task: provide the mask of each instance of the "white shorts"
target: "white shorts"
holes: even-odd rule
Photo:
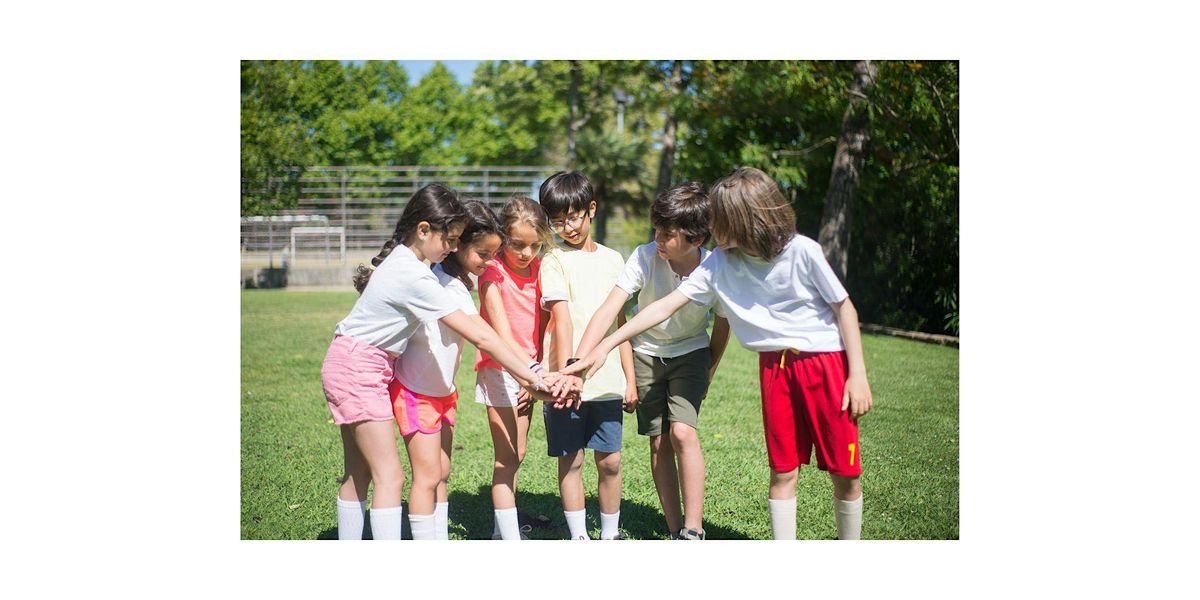
[[[483,367],[477,371],[477,377],[475,395],[475,401],[491,407],[516,407],[517,396],[521,388],[517,381],[506,371],[489,367]]]

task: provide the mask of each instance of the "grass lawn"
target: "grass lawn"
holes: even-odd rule
[[[343,465],[340,436],[330,417],[321,388],[320,369],[335,324],[347,314],[357,293],[249,290],[242,293],[241,354],[241,535],[243,539],[336,539],[335,498]],[[875,406],[860,426],[864,475],[864,539],[957,539],[959,535],[959,350],[884,336],[863,335]],[[707,470],[704,524],[710,539],[771,539],[766,504],[768,474],[759,403],[756,355],[731,341],[701,412],[700,432]],[[490,539],[492,528],[490,493],[492,450],[484,406],[474,403],[473,347],[467,346],[457,380],[460,395],[450,489],[450,539]],[[626,414],[624,426],[622,529],[630,539],[666,539],[666,533],[649,468],[648,441],[636,433],[636,417]],[[557,487],[555,460],[545,455],[545,429],[536,410],[527,455],[519,476],[518,507],[533,526],[532,538],[566,539]],[[830,480],[813,466],[802,468],[797,501],[799,539],[835,539]],[[595,539],[599,531],[595,468],[587,452],[584,477],[589,526]],[[405,463],[406,495],[411,473],[401,441],[397,448]]]

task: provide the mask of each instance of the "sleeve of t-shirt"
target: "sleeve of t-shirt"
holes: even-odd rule
[[[640,247],[633,252],[625,263],[623,269],[616,282],[616,286],[628,294],[633,295],[643,287],[645,283],[646,273],[648,269],[644,262],[642,247]]]
[[[478,282],[482,287],[482,284],[487,283],[497,284],[502,283],[504,278],[501,272],[501,267],[493,262],[487,265],[482,273],[478,276]]]
[[[470,292],[462,282],[456,278],[446,286],[447,291],[455,300],[458,309],[463,311],[467,315],[474,315],[479,313],[472,299]]]
[[[539,283],[541,290],[540,304],[544,309],[548,302],[559,300],[569,300],[566,274],[559,257],[556,253],[547,255],[543,260],[539,272]]]
[[[690,300],[702,306],[709,307],[716,304],[716,296],[713,281],[714,272],[718,255],[714,252],[704,259],[680,285],[677,290]]]
[[[839,280],[826,259],[819,244],[805,244],[803,252],[807,265],[807,272],[813,283],[825,301],[830,304],[843,301],[848,297],[848,293]]]
[[[418,277],[402,286],[395,286],[396,293],[387,301],[400,310],[407,310],[418,320],[423,323],[439,319],[459,309],[458,304],[439,283],[434,275],[430,272],[429,276]]]

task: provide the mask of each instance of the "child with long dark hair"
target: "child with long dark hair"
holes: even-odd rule
[[[340,426],[344,452],[345,471],[338,497],[339,539],[361,539],[368,487],[374,485],[370,519],[375,539],[401,539],[403,471],[397,450],[389,386],[394,376],[394,362],[406,349],[410,338],[426,323],[438,321],[480,348],[485,349],[525,385],[544,392],[560,378],[555,374],[539,375],[527,367],[527,361],[514,355],[488,326],[464,314],[423,261],[438,263],[456,248],[468,218],[455,192],[433,183],[418,190],[408,202],[394,231],[372,263],[375,270],[360,266],[353,282],[361,294],[347,317],[338,323],[321,371],[324,391],[334,422]]]

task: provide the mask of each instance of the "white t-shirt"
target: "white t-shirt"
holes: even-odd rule
[[[425,322],[409,339],[406,349],[395,362],[395,377],[408,389],[417,393],[436,397],[447,396],[455,391],[454,378],[459,366],[464,341],[462,337],[439,320]],[[478,314],[470,293],[460,279],[445,273],[438,264],[432,271],[438,281],[445,289],[454,307],[469,315]]]
[[[838,351],[844,349],[837,321],[830,304],[844,300],[849,296],[829,265],[816,241],[797,234],[774,259],[769,261],[718,249],[702,262],[678,288],[683,295],[702,306],[720,305],[726,314],[732,330],[745,348],[760,352],[790,349],[812,352]]]
[[[693,303],[689,303],[661,323],[636,336],[632,341],[634,350],[647,355],[665,358],[672,358],[709,346],[707,330],[709,308]],[[640,292],[634,314],[678,288],[688,277],[678,275],[671,267],[668,261],[657,254],[655,241],[638,247],[631,255],[615,285],[630,295]],[[701,261],[710,253],[705,249],[700,247]],[[723,316],[718,304],[717,314]]]
[[[347,335],[386,351],[402,354],[410,336],[425,322],[436,320],[453,312],[457,308],[426,264],[418,259],[408,246],[398,245],[374,271],[367,286],[349,313],[335,328],[336,335]]]
[[[599,244],[594,252],[579,250],[561,244],[547,252],[542,261],[539,275],[543,306],[554,300],[567,300],[572,323],[573,339],[570,343],[572,351],[577,348],[590,319],[612,290],[624,266],[624,260],[618,252]],[[583,401],[623,400],[626,382],[620,359],[619,349],[614,348],[602,368],[586,381],[582,393]],[[555,357],[555,348],[550,343],[546,356]],[[606,336],[615,330],[615,321],[605,334]],[[556,345],[562,341],[552,340]]]

